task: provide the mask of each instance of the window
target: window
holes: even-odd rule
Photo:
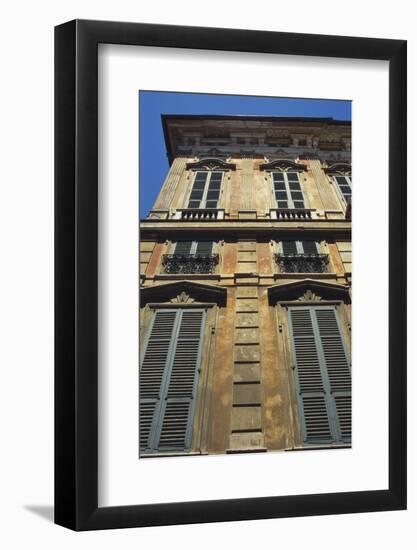
[[[298,172],[271,172],[272,176],[274,191],[274,195],[276,200],[277,208],[281,209],[294,208],[305,208],[305,202],[300,183]]]
[[[223,176],[223,172],[219,171],[196,171],[193,184],[188,203],[188,208],[200,208],[215,209],[217,208],[220,195],[221,187]]]
[[[200,362],[202,334],[204,323],[205,311],[201,309],[184,309],[159,309],[155,311],[148,341],[141,361],[140,376],[140,453],[171,451],[187,451],[191,448],[192,425]]]
[[[284,273],[324,273],[328,271],[328,267],[329,259],[328,254],[324,254],[320,252],[319,243],[313,240],[305,240],[301,241],[293,240],[288,240],[279,242],[279,251],[276,256],[276,260],[280,268],[280,271]]]
[[[206,240],[201,240],[197,241],[178,241],[175,245],[173,254],[167,254],[163,255],[162,260],[163,271],[167,274],[210,274],[214,272],[219,260],[218,254],[212,254],[214,242]]]
[[[345,204],[349,204],[351,197],[351,183],[352,183],[350,175],[334,175],[333,178],[337,185],[338,190],[341,197]]]
[[[202,240],[198,241],[179,241],[175,244],[174,255],[210,255],[212,252],[214,243],[211,241],[207,241]]]
[[[301,241],[291,240],[286,241],[281,241],[280,244],[281,253],[284,255],[297,255],[295,254],[304,255],[314,255],[319,254],[319,246],[317,242],[310,240]]]
[[[349,443],[351,439],[351,375],[350,366],[339,324],[336,308],[332,306],[315,306],[311,307],[288,307],[294,369],[296,381],[298,403],[301,422],[303,444]]]

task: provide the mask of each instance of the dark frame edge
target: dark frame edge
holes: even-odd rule
[[[54,393],[55,407],[54,425],[55,439],[54,447],[55,461],[54,488],[54,522],[72,529],[76,529],[76,470],[75,451],[76,447],[75,414],[76,391],[75,360],[76,347],[75,332],[75,274],[74,267],[76,262],[75,235],[75,171],[76,167],[75,154],[76,132],[75,116],[76,98],[76,21],[70,21],[55,28],[54,39],[55,93],[54,97],[55,161],[54,169],[55,189],[55,210],[54,214],[55,232],[54,250],[55,254],[55,379]]]

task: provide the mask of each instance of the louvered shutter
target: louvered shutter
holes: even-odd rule
[[[176,310],[161,310],[155,312],[153,323],[143,359],[141,364],[139,386],[140,408],[139,413],[140,419],[140,452],[150,449],[154,446],[154,438],[156,426],[156,420],[158,416],[162,394],[164,378],[165,378],[172,341],[174,337],[174,330],[178,315]]]
[[[330,388],[336,411],[338,435],[341,440],[346,441],[351,441],[351,375],[350,368],[336,316],[336,312],[334,308],[322,309],[315,310],[316,318],[320,336],[322,350],[326,365]]]
[[[174,255],[187,255],[191,253],[192,241],[178,241],[176,244],[174,253],[176,254]]]
[[[197,386],[198,375],[198,369],[200,361],[200,347],[204,312],[200,310],[182,310],[176,341],[176,344],[168,382],[164,409],[161,415],[161,423],[158,450],[183,450],[189,448],[191,443],[191,436],[193,408]]]
[[[309,240],[311,241],[302,241],[302,245],[304,254],[309,254],[311,255],[316,254],[318,253],[317,249],[317,245],[315,241]]]
[[[303,441],[308,444],[316,444],[336,442],[349,442],[351,437],[351,378],[349,365],[336,317],[335,307],[290,307],[289,311],[290,329],[292,341],[298,398],[302,427]]]
[[[297,250],[296,241],[282,241],[282,251],[284,255],[290,255],[297,254]]]
[[[186,450],[191,444],[192,421],[200,358],[200,349],[205,310],[156,310],[145,353],[142,360],[139,383],[140,387],[140,452],[163,450]]]
[[[198,241],[197,243],[196,250],[196,254],[200,255],[204,255],[206,256],[211,254],[212,253],[213,243],[212,241]]]

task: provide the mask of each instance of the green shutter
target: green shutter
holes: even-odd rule
[[[159,310],[155,312],[154,320],[142,363],[140,374],[140,444],[141,452],[164,451],[174,450],[185,451],[191,446],[192,423],[197,386],[204,315],[204,310],[184,309],[182,310]]]
[[[289,307],[289,316],[298,400],[301,422],[303,442],[307,444],[343,443],[351,441],[351,377],[349,365],[334,306],[317,306],[315,307]]]
[[[196,250],[196,254],[206,256],[211,254],[212,253],[213,243],[212,241],[198,241],[197,243]]]
[[[312,240],[308,241],[302,241],[303,253],[309,255],[314,255],[318,253],[317,246],[316,242]]]
[[[292,255],[297,254],[297,248],[296,241],[292,240],[290,241],[282,241],[282,253],[285,255]]]
[[[174,253],[177,255],[187,255],[191,253],[192,241],[178,241],[176,244]]]

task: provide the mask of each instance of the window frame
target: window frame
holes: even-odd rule
[[[172,254],[175,256],[178,243],[183,242],[190,242],[191,244],[190,250],[187,254],[192,255],[197,254],[197,249],[200,242],[211,242],[212,244],[211,252],[208,254],[213,254],[213,253],[215,242],[208,239],[192,240],[188,240],[190,241],[183,239],[185,240],[174,241],[173,244],[174,245]]]
[[[215,210],[218,209],[221,197],[223,190],[223,184],[225,176],[225,170],[197,170],[193,173],[193,177],[190,190],[188,195],[186,208],[193,209],[211,209]],[[221,174],[219,194],[217,201],[216,207],[207,207],[207,196],[213,173],[219,173]],[[206,178],[204,185],[203,193],[199,206],[191,206],[189,205],[192,200],[191,197],[192,192],[193,192],[196,179],[200,173],[205,174]]]
[[[304,255],[305,254],[309,254],[304,252],[304,249],[303,242],[307,241],[307,239],[303,240],[289,239],[284,239],[277,242],[278,246],[278,254],[285,255],[286,255],[284,251],[283,244],[283,242],[295,242],[297,251],[296,254]],[[316,252],[317,254],[321,254],[321,241],[317,241],[312,239],[310,242],[314,242],[316,246]]]
[[[300,172],[293,170],[287,169],[289,170],[272,170],[268,173],[270,173],[272,192],[274,202],[276,209],[288,209],[292,210],[297,209],[304,209],[308,208],[308,202],[304,193],[300,177]],[[282,207],[277,204],[282,201],[277,199],[276,194],[275,185],[274,174],[283,174],[284,183],[286,196],[287,207]],[[290,181],[288,177],[288,173],[293,173],[297,175],[298,183],[300,187],[300,190],[290,190]],[[301,202],[298,200],[294,201],[292,194],[293,191],[297,192],[301,192],[302,196],[303,205],[302,207],[294,205],[294,202]]]
[[[336,173],[329,174],[331,177],[333,182],[336,187],[337,193],[339,198],[344,206],[347,207],[348,203],[348,202],[344,194],[340,188],[339,183],[337,180],[338,177],[343,177],[347,183],[350,189],[350,200],[352,196],[352,177],[351,173],[340,173],[336,172]]]

